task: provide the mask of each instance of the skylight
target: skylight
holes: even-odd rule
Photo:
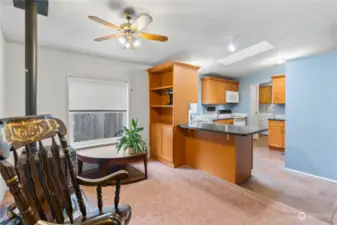
[[[225,65],[230,65],[242,60],[246,59],[253,56],[257,55],[275,48],[275,47],[266,41],[264,41],[249,47],[237,52],[230,55],[224,58],[218,60],[217,62],[222,64]]]

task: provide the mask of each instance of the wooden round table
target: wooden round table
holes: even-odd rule
[[[115,146],[106,146],[102,147],[80,150],[76,151],[77,155],[78,169],[78,175],[89,178],[100,178],[122,169],[127,170],[129,174],[128,178],[122,180],[121,182],[122,184],[134,182],[147,179],[147,153],[128,154],[128,151],[123,151],[121,150],[118,154]],[[83,166],[83,162],[93,164],[98,164],[98,170],[92,170],[82,173]],[[144,161],[144,172],[141,171],[129,164],[137,161]]]

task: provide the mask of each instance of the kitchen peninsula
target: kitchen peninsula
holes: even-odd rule
[[[268,131],[264,129],[243,126],[207,123],[189,123],[189,104],[198,102],[198,73],[199,67],[177,62],[167,62],[148,69],[149,79],[150,144],[151,158],[161,162],[168,166],[176,168],[185,165],[203,170],[213,175],[221,178],[233,183],[240,183],[249,178],[251,174],[253,155],[253,149],[252,134]],[[226,120],[225,115],[218,115],[218,119]],[[235,122],[236,116],[230,118]],[[241,114],[240,118],[246,119]],[[237,87],[239,83],[235,83]]]
[[[266,128],[217,124],[201,123],[197,123],[193,124],[185,124],[179,125],[183,136],[184,137],[180,151],[185,152],[185,165],[202,170],[228,181],[236,184],[241,183],[246,180],[251,176],[251,171],[253,167],[253,134],[259,133],[269,130]]]

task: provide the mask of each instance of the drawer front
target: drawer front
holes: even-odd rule
[[[268,145],[272,147],[280,148],[284,148],[285,146],[285,130],[283,127],[277,126],[271,126],[270,128],[269,126],[268,137]]]
[[[224,119],[220,120],[215,120],[214,122],[217,124],[234,124],[234,119]]]

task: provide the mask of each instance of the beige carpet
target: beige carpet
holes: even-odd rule
[[[154,161],[149,161],[149,179],[145,181],[123,186],[122,191],[121,202],[131,204],[133,211],[133,215],[131,225],[222,225],[242,225],[247,224],[265,225],[269,224],[278,225],[287,225],[296,224],[313,225],[328,224],[314,218],[303,215],[299,220],[298,211],[281,203],[269,199],[261,195],[224,181],[198,170],[187,168],[172,169]],[[103,191],[105,204],[112,204],[113,198],[111,187],[106,187]],[[92,202],[96,201],[95,189],[91,188],[83,188]],[[140,169],[143,165],[137,165]]]

